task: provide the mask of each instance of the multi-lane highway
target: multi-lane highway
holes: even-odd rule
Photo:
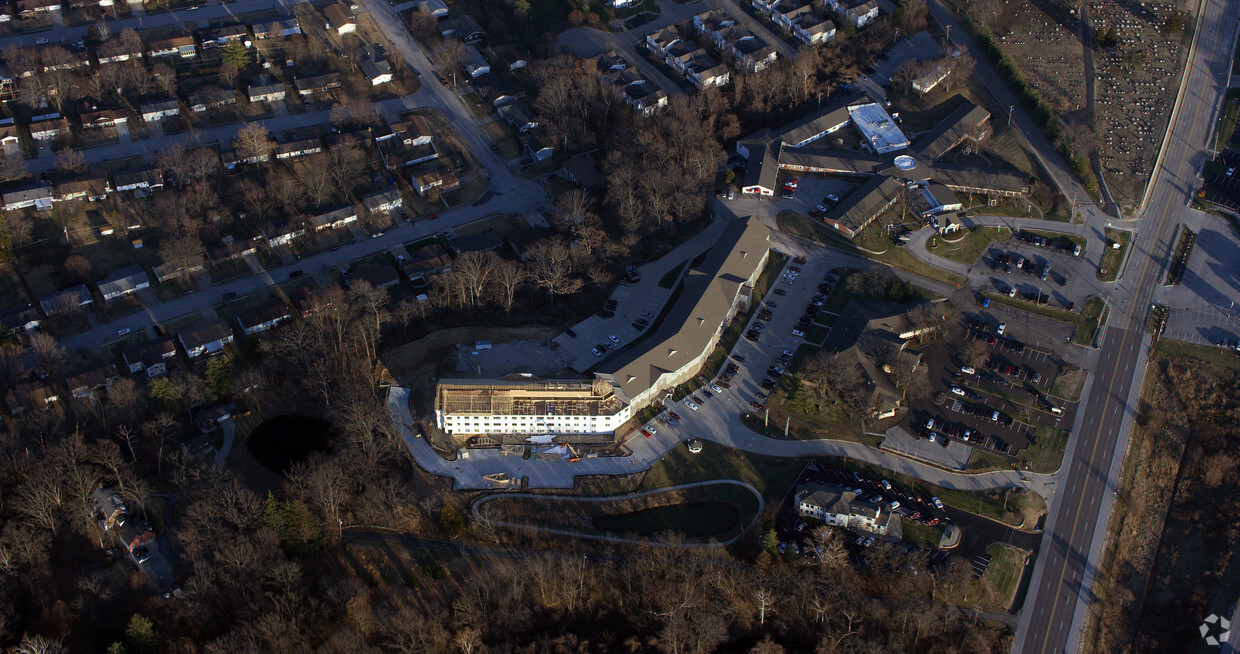
[[[1148,309],[1160,279],[1180,217],[1199,183],[1198,172],[1208,153],[1208,143],[1228,80],[1239,5],[1218,0],[1207,0],[1199,17],[1197,39],[1186,73],[1181,104],[1173,118],[1163,158],[1153,180],[1147,205],[1136,224],[1130,260],[1123,278],[1109,296],[1110,320],[1092,366],[1094,373],[1060,481],[1014,650],[1023,654],[1077,651],[1094,570],[1098,561],[1151,342],[1144,328]]]

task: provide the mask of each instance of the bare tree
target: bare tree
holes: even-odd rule
[[[516,292],[525,284],[529,277],[528,271],[520,263],[508,260],[498,260],[494,265],[494,272],[495,286],[499,294],[500,302],[506,313],[511,313],[514,302]]]
[[[256,162],[268,160],[274,148],[275,144],[268,131],[260,122],[248,123],[239,130],[234,143],[237,150],[242,159]]]
[[[306,158],[300,168],[299,179],[305,191],[313,201],[313,206],[321,206],[331,193],[333,182],[332,161],[330,156],[325,153],[319,153]]]
[[[183,233],[165,239],[161,241],[158,253],[163,264],[173,270],[178,278],[188,277],[190,271],[204,266],[206,262],[206,249],[201,240],[196,234],[188,233]]]
[[[79,151],[69,146],[65,146],[56,152],[56,167],[59,172],[67,176],[72,176],[77,175],[85,171],[87,167],[85,156]]]

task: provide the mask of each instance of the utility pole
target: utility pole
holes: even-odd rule
[[[1010,128],[1011,124],[1011,121],[1014,108],[1014,105],[1009,105],[1009,114],[1007,124]]]
[[[950,47],[950,35],[951,25],[947,25],[945,26],[946,32],[946,42]]]

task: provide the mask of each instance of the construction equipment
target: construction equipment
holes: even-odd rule
[[[569,462],[574,463],[579,462],[581,457],[577,450],[570,444],[564,444],[569,454]]]

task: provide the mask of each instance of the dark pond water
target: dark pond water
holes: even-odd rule
[[[251,454],[265,467],[274,472],[283,474],[295,463],[303,460],[316,451],[327,451],[332,424],[319,418],[297,415],[284,415],[271,418],[259,425],[250,435],[247,441],[247,446]]]
[[[738,509],[732,504],[724,502],[695,502],[653,508],[612,516],[596,516],[591,520],[596,529],[617,533],[631,533],[643,536],[654,536],[667,531],[676,531],[690,538],[704,538],[722,534],[736,527],[740,518]]]

